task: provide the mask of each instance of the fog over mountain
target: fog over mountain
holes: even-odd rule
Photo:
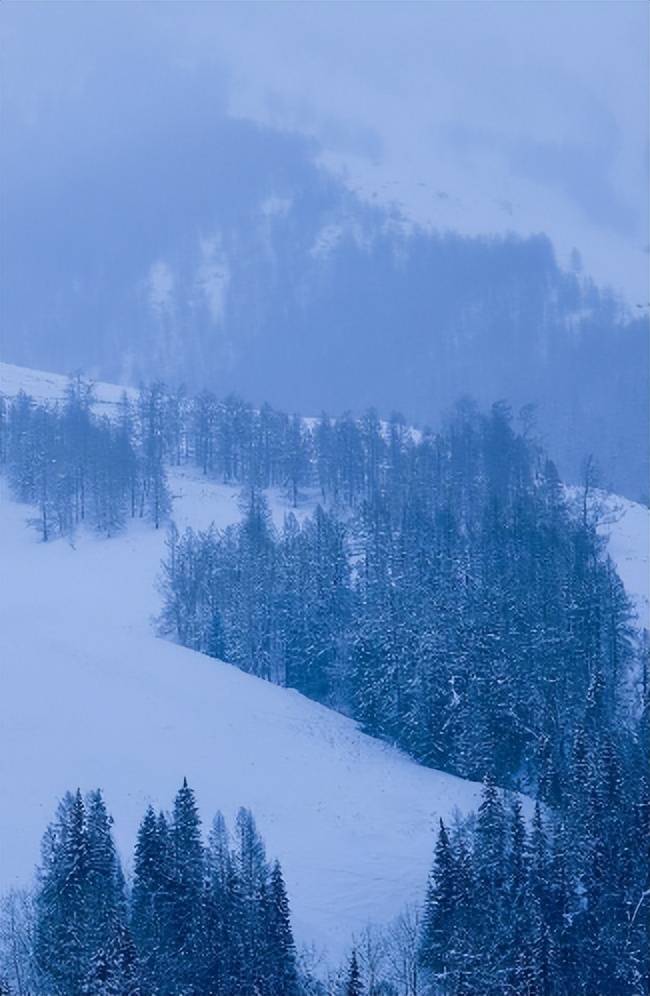
[[[196,5],[164,11],[145,5],[75,9],[55,4],[44,14],[51,32],[35,31],[35,8],[15,9],[4,20],[2,187],[2,359],[63,372],[78,368],[105,379],[133,383],[154,376],[223,394],[232,392],[301,412],[398,409],[417,424],[437,424],[443,411],[464,395],[484,405],[505,397],[514,407],[537,404],[538,431],[567,479],[578,479],[587,453],[596,455],[604,484],[638,499],[646,494],[648,441],[644,418],[648,388],[647,304],[638,275],[623,287],[614,269],[605,276],[591,248],[608,232],[638,246],[643,242],[643,188],[633,186],[635,151],[624,126],[644,111],[642,98],[630,109],[624,73],[604,96],[593,84],[593,64],[579,52],[564,114],[554,135],[547,122],[561,95],[552,90],[537,130],[544,140],[535,148],[526,114],[514,115],[509,140],[530,176],[556,141],[556,180],[574,207],[549,202],[548,226],[529,229],[530,210],[500,206],[506,226],[475,206],[489,200],[491,137],[504,123],[490,120],[479,142],[474,109],[461,94],[452,138],[437,109],[441,174],[422,156],[420,181],[394,157],[399,131],[382,131],[374,112],[370,52],[359,42],[359,66],[367,71],[345,109],[341,88],[353,65],[346,32],[329,106],[318,101],[319,52],[335,50],[332,18],[317,45],[302,12],[291,27],[278,5],[245,34],[240,8]],[[275,54],[300,39],[299,58],[313,66],[302,101],[263,46],[264,29]],[[398,204],[387,194],[372,196],[371,176],[394,176],[398,190],[425,191],[438,212],[419,211],[417,197]],[[500,21],[496,7],[489,5],[495,19],[471,25],[467,18],[424,20],[430,34],[493,32]],[[595,124],[578,161],[559,133],[579,119],[581,99]],[[388,73],[376,85],[418,119],[424,100],[410,101],[406,77]],[[468,160],[479,178],[473,199],[461,202],[447,181],[456,169],[466,192]],[[530,111],[540,111],[533,71],[513,65]],[[582,214],[572,255],[559,217],[570,217],[577,203]],[[365,22],[357,5],[349,5],[348,32],[358,42]],[[368,93],[368,128],[348,126]],[[596,153],[611,131],[612,160],[608,167]],[[612,45],[627,43],[634,23],[625,21]],[[518,40],[515,17],[508,44],[526,50],[525,32]],[[469,82],[481,82],[481,66]]]

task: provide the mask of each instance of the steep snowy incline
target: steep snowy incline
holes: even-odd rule
[[[69,378],[61,374],[46,372],[0,362],[0,394],[10,398],[16,395],[22,390],[39,401],[49,401],[62,400]],[[98,381],[93,383],[97,409],[100,414],[110,412],[121,400],[124,393],[132,397],[138,396],[136,390]]]
[[[639,624],[650,630],[650,510],[642,505],[618,496],[606,495],[605,500],[610,511],[600,527],[601,534],[607,537],[609,553],[635,609]]]
[[[607,542],[607,552],[611,558],[633,606],[638,627],[650,629],[650,508],[618,495],[595,489],[591,498],[591,508],[599,533]],[[582,515],[582,493],[580,487],[570,486],[566,488],[567,499],[574,506],[576,515]]]
[[[146,803],[167,807],[185,775],[196,790],[206,822],[219,807],[231,821],[238,805],[252,806],[271,853],[282,860],[292,901],[297,937],[339,955],[353,933],[370,920],[387,920],[421,895],[431,859],[434,827],[439,817],[476,807],[479,787],[455,777],[422,768],[394,750],[360,733],[353,722],[300,696],[153,636],[151,618],[159,607],[154,585],[165,536],[142,526],[112,541],[80,536],[74,545],[62,540],[43,545],[24,524],[30,510],[8,500],[4,491],[0,497],[0,549],[3,555],[0,606],[0,888],[30,880],[42,833],[60,795],[69,787],[104,787],[122,854],[129,854]],[[178,520],[214,518],[221,526],[238,517],[237,491],[185,478],[173,480]]]

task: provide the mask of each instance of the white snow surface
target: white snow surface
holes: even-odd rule
[[[5,490],[0,497],[0,547],[2,562],[0,605],[0,889],[29,882],[39,853],[40,837],[66,789],[102,787],[115,821],[115,836],[124,859],[131,853],[138,824],[148,803],[167,808],[185,775],[196,792],[205,824],[221,808],[231,824],[240,804],[252,808],[271,855],[281,858],[290,895],[297,938],[339,958],[352,936],[370,921],[387,921],[422,895],[432,855],[433,832],[439,818],[476,808],[479,786],[420,766],[396,750],[361,733],[354,722],[307,699],[155,636],[151,622],[160,605],[154,584],[164,546],[164,533],[138,524],[121,537],[105,540],[86,535],[42,545],[25,523],[30,510],[7,499]],[[187,477],[173,478],[177,523],[225,525],[238,517],[237,490]],[[276,517],[284,512],[282,501],[273,501]]]
[[[280,688],[155,636],[153,621],[161,604],[155,585],[166,534],[139,523],[110,541],[85,534],[43,545],[26,523],[31,509],[12,501],[0,481],[0,888],[29,883],[38,857],[40,837],[66,789],[102,787],[115,821],[115,836],[127,866],[138,824],[148,803],[167,809],[185,775],[196,791],[205,825],[220,808],[231,824],[239,805],[252,807],[270,854],[281,859],[291,899],[297,939],[338,958],[356,933],[370,921],[387,922],[407,903],[420,900],[430,865],[436,821],[477,807],[480,786],[418,765],[398,751],[360,732],[354,722],[289,690]],[[614,510],[608,517],[609,549],[640,616],[647,626],[649,509],[623,499],[611,499]],[[177,526],[224,527],[239,518],[238,489],[210,482],[191,471],[174,472],[170,480]],[[38,399],[61,398],[67,378],[0,364],[0,393],[15,395],[21,387]],[[122,387],[97,384],[98,404],[112,406],[121,398]],[[274,518],[279,525],[289,508],[280,493],[269,495]],[[298,514],[311,510],[307,501]]]

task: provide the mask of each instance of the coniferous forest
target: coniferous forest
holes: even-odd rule
[[[408,944],[397,932],[358,945],[337,977],[326,983],[296,959],[282,870],[268,864],[251,815],[243,809],[237,818],[234,849],[220,816],[203,842],[193,792],[184,784],[170,817],[147,811],[138,836],[130,882],[121,870],[101,793],[67,795],[46,835],[35,894],[23,903],[14,934],[22,939],[23,993],[69,996],[278,996],[291,993],[474,994],[621,996],[648,993],[650,793],[647,664],[625,592],[598,534],[597,477],[589,464],[579,496],[570,499],[538,442],[531,408],[515,419],[503,402],[484,414],[468,401],[458,404],[439,433],[412,431],[398,414],[383,423],[376,414],[310,420],[205,394],[193,399],[153,384],[108,417],[95,415],[92,388],[76,377],[61,404],[41,404],[22,394],[2,405],[1,453],[13,495],[39,508],[35,523],[44,541],[84,524],[111,536],[139,516],[160,527],[172,510],[165,468],[190,464],[204,476],[241,486],[241,522],[222,532],[169,529],[161,577],[161,631],[181,643],[338,709],[425,764],[485,783],[482,804],[473,818],[437,828],[431,877]],[[280,531],[273,526],[265,493],[267,487],[282,488],[291,508]],[[516,790],[539,800],[526,820]],[[300,514],[307,497],[315,511]]]

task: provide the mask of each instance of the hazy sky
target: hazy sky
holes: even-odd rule
[[[576,245],[589,273],[624,290],[633,301],[647,301],[648,234],[648,5],[644,2],[579,2],[295,3],[127,3],[4,3],[0,9],[2,36],[2,124],[13,145],[5,169],[19,173],[37,155],[52,157],[62,169],[75,158],[75,142],[82,140],[116,156],[120,145],[163,124],[172,135],[174,121],[190,115],[206,121],[224,111],[312,134],[321,145],[323,162],[340,171],[367,198],[394,201],[416,221],[472,232],[501,231],[545,231],[553,238],[562,262]]]

